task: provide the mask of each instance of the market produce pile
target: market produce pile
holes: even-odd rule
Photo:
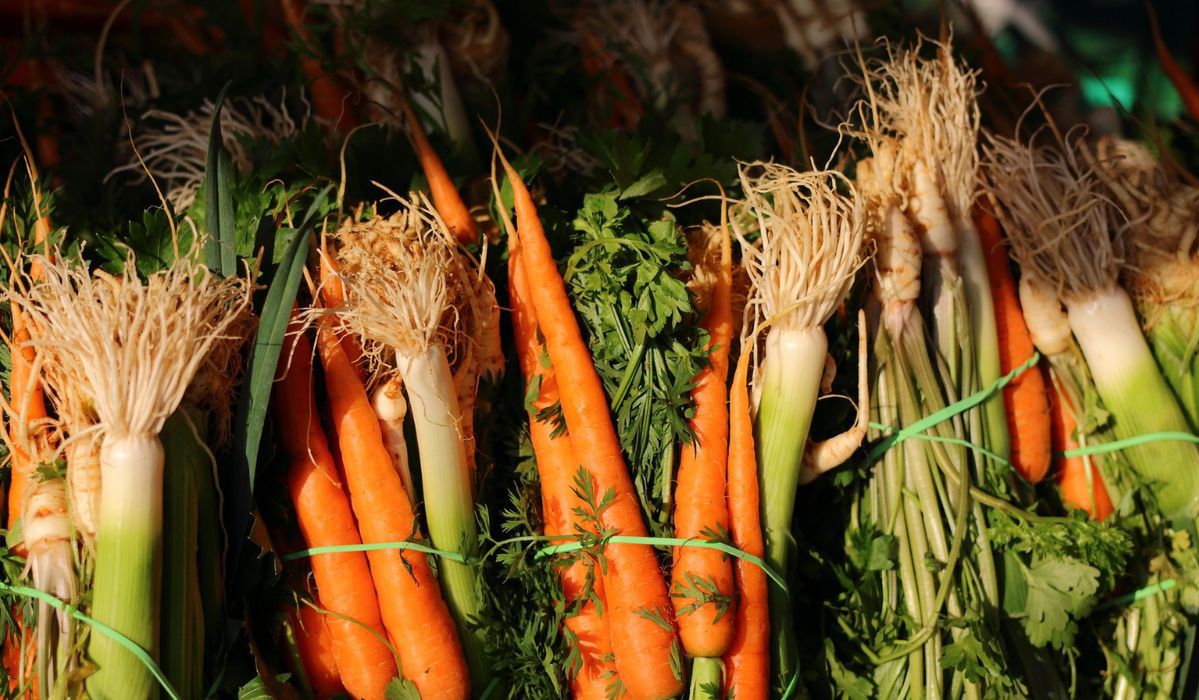
[[[1161,68],[1190,114],[1160,124],[1153,110],[1089,112],[1075,85],[1049,86],[1053,75],[993,41],[974,10],[878,8],[847,2],[252,0],[239,2],[0,3],[21,30],[4,38],[2,156],[0,365],[5,539],[0,551],[1,694],[13,698],[569,698],[596,699],[1195,697],[1199,675],[1199,88],[1153,27]]]

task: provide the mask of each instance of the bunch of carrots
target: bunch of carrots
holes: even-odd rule
[[[801,117],[802,164],[771,100],[769,125],[783,153],[745,159],[710,155],[743,126],[726,115],[728,88],[713,17],[677,1],[586,3],[556,16],[577,65],[554,67],[577,91],[580,124],[487,125],[492,167],[484,173],[472,119],[482,87],[507,80],[505,10],[481,0],[435,12],[384,3],[243,2],[234,14],[260,29],[258,55],[293,68],[300,93],[221,96],[178,113],[156,108],[162,87],[150,62],[108,177],[140,194],[134,223],[82,231],[57,122],[22,146],[0,201],[4,296],[2,435],[8,470],[0,592],[6,698],[515,698],[529,693],[594,700],[753,700],[803,697],[1177,697],[1193,691],[1199,572],[1199,184],[1164,146],[1059,127],[1038,93],[1012,124],[987,115],[984,85],[949,35],[847,53],[835,96],[849,104],[819,168]],[[189,55],[213,53],[223,32],[181,27],[210,15],[106,3],[105,14],[59,1],[42,15],[105,23],[104,35],[137,26],[176,28]],[[88,86],[53,61],[19,56],[14,79],[38,94],[37,119],[52,122],[54,99],[96,110],[116,97],[98,64]],[[804,2],[776,8],[783,44],[814,65],[829,36],[853,36],[858,11],[806,27]],[[577,277],[604,247],[643,256],[597,311]],[[625,436],[632,416],[658,415],[631,400],[668,412],[668,454],[639,455]],[[1198,90],[1156,37],[1161,62],[1190,109]],[[644,351],[657,312],[691,331]],[[605,313],[630,357],[615,372],[603,353]],[[640,289],[682,289],[678,299],[637,299]],[[404,174],[391,180],[370,170],[380,155]],[[418,19],[387,36],[397,17]]]

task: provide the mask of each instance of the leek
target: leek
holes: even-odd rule
[[[159,435],[168,416],[178,407],[192,379],[210,349],[226,340],[226,331],[248,308],[250,296],[244,279],[217,279],[187,258],[141,280],[131,257],[120,275],[91,274],[80,259],[56,260],[38,257],[44,277],[19,304],[40,330],[53,374],[92,405],[99,420],[94,431],[100,435],[101,490],[98,513],[95,569],[90,614],[157,657],[159,650],[160,584],[163,561],[163,487],[166,455]],[[107,635],[92,634],[87,652],[98,668],[86,681],[92,698],[155,698],[159,685],[142,661]]]
[[[864,233],[861,204],[851,185],[837,173],[829,171],[801,173],[781,165],[756,163],[739,168],[744,199],[735,205],[730,223],[742,246],[745,266],[752,284],[746,312],[753,318],[753,332],[765,330],[754,351],[760,357],[754,382],[757,409],[755,428],[761,489],[766,559],[777,571],[786,572],[793,543],[791,524],[797,488],[801,478],[804,452],[827,355],[828,343],[823,326],[844,297],[859,265]],[[785,686],[796,669],[796,650],[789,596],[777,586],[770,587],[772,658],[777,676]]]

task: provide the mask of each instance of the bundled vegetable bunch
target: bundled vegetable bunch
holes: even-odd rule
[[[5,313],[0,359],[7,485],[0,587],[4,697],[749,699],[815,697],[1188,697],[1194,694],[1199,582],[1199,283],[1199,188],[1171,144],[1064,129],[1040,92],[1016,120],[1001,107],[1030,101],[972,68],[978,46],[990,75],[1008,70],[982,34],[922,38],[927,19],[827,2],[742,2],[719,8],[665,0],[563,3],[251,2],[211,7],[153,0],[89,11],[59,2],[27,12],[30,33],[68,24],[99,35],[85,58],[42,40],[7,52],[13,110],[10,169],[0,206]],[[866,45],[868,35],[914,36]]]

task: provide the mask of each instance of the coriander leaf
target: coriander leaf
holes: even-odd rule
[[[1093,607],[1099,586],[1097,569],[1077,561],[1054,557],[1039,560],[1029,567],[1026,574],[1028,590],[1023,624],[1031,642],[1039,647],[1050,643],[1063,651],[1072,645],[1077,626],[1074,620],[1083,616]]]

